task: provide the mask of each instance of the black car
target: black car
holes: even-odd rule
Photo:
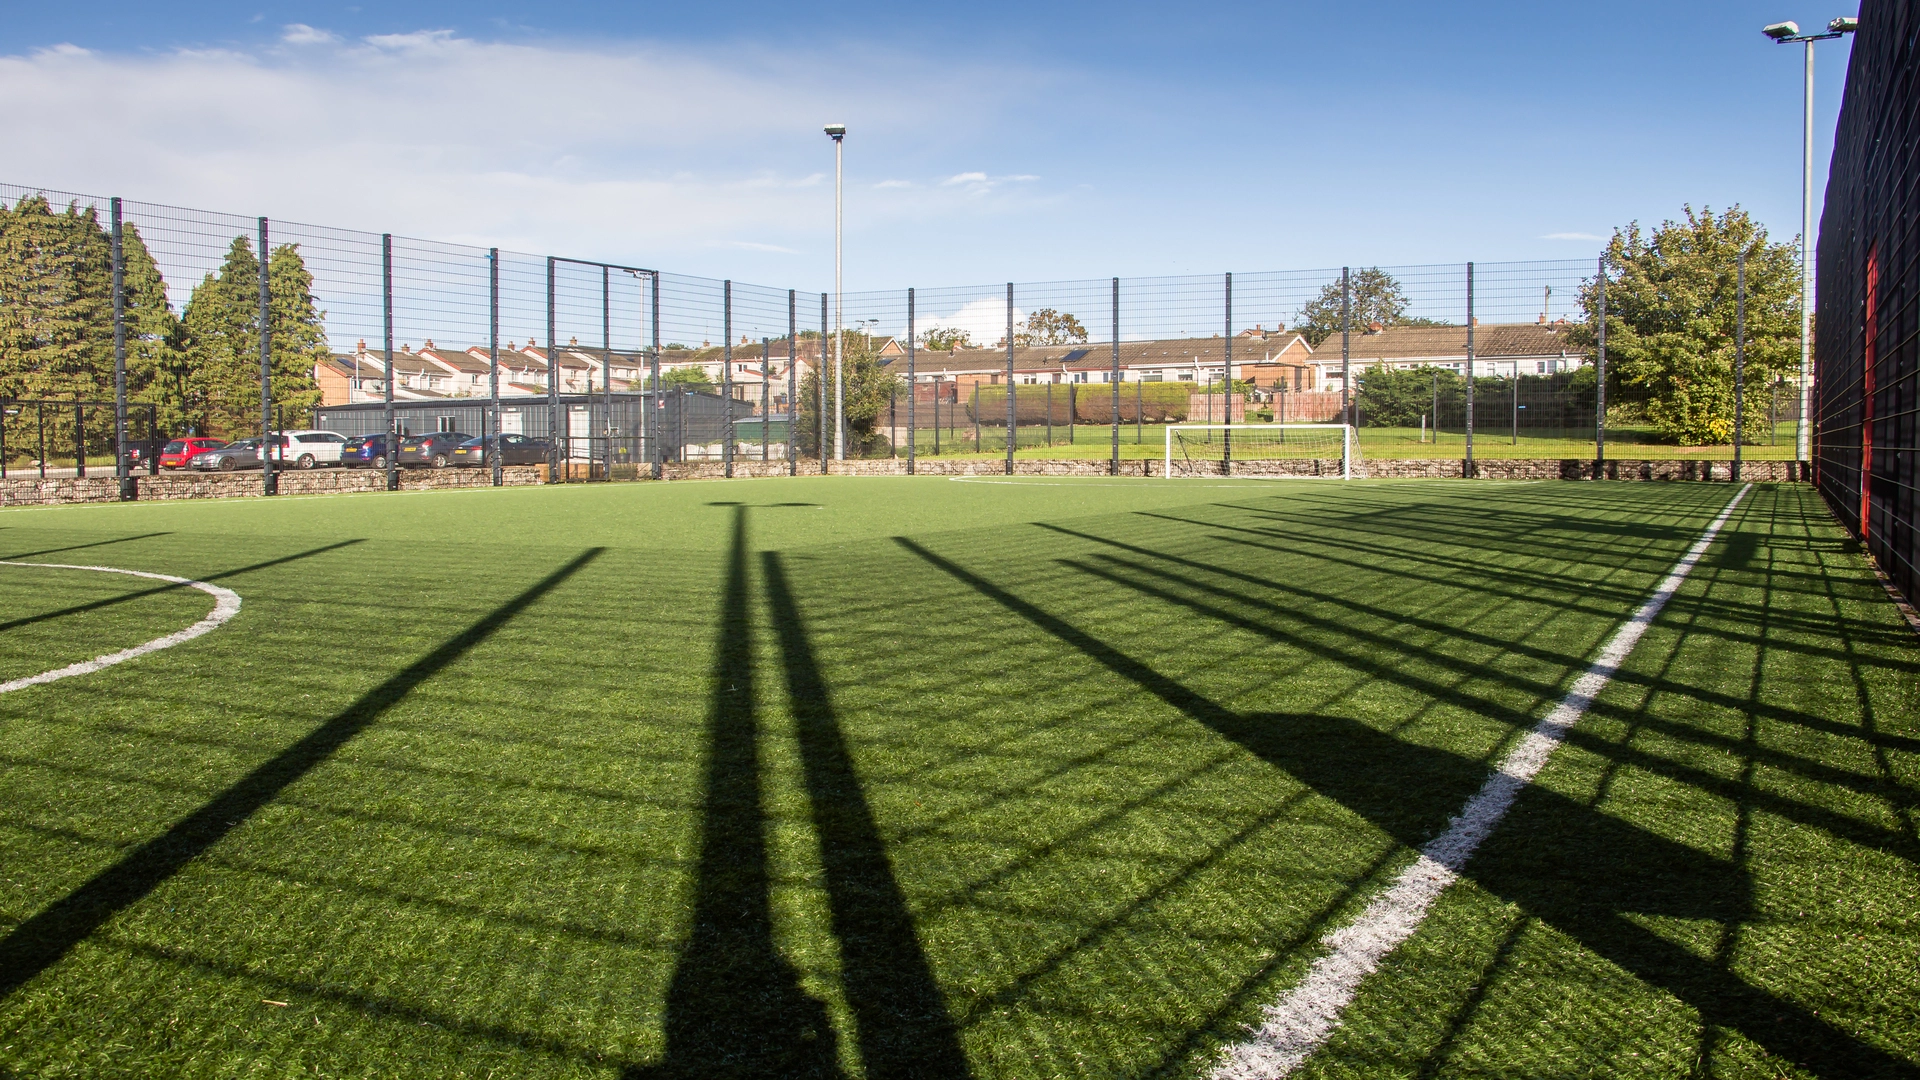
[[[384,470],[387,465],[387,437],[384,433],[349,438],[343,448],[341,462],[346,468],[367,467]]]
[[[453,453],[461,444],[471,440],[472,436],[457,432],[438,432],[429,434],[406,436],[399,440],[398,463],[402,466],[425,466],[435,468],[445,468],[453,462]]]
[[[232,442],[218,449],[196,454],[188,461],[188,467],[197,471],[234,471],[240,469],[252,469],[261,467],[260,450],[262,439],[256,437]]]
[[[452,464],[461,467],[476,467],[492,465],[488,453],[490,442],[499,448],[501,464],[507,466],[545,463],[549,460],[550,450],[549,443],[522,435],[509,433],[494,436],[470,439],[454,449]]]

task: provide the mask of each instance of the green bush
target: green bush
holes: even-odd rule
[[[1190,382],[1136,382],[1120,384],[1119,418],[1122,423],[1147,422],[1155,423],[1182,422],[1188,420],[1191,395],[1199,392],[1198,384]],[[1081,386],[1076,405],[1078,422],[1093,424],[1107,424],[1113,421],[1111,385],[1090,385]]]

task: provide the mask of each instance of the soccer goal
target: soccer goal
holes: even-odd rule
[[[1303,478],[1358,479],[1365,476],[1356,430],[1345,424],[1177,424],[1166,427],[1165,476],[1172,477],[1236,475],[1244,477],[1282,479]]]

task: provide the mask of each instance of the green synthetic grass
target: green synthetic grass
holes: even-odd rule
[[[811,478],[511,489],[32,509],[0,513],[0,559],[121,566],[214,580],[244,596],[240,616],[205,638],[107,670],[0,698],[0,1077],[1193,1076],[1307,968],[1320,935],[1353,915],[1454,813],[1734,493],[1723,485]],[[1804,487],[1758,486],[1600,701],[1415,935],[1362,989],[1341,1030],[1303,1073],[1318,1076],[1908,1076],[1920,1071],[1919,648],[1854,549]],[[117,575],[0,566],[0,679],[54,667],[176,630],[211,608],[204,594]]]

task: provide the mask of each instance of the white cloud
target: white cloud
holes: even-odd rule
[[[942,328],[963,330],[975,345],[985,346],[1005,340],[1007,308],[1005,299],[985,298],[966,303],[950,315],[926,319],[921,325],[927,329]],[[1014,310],[1014,320],[1017,325],[1027,317],[1025,311],[1016,306]]]
[[[950,186],[964,184],[983,184],[989,181],[986,172],[975,172],[966,172],[951,176],[941,182],[944,186]]]
[[[300,23],[296,23],[283,26],[282,42],[294,45],[320,45],[337,43],[339,39],[333,33]]]
[[[1579,232],[1557,232],[1543,235],[1540,239],[1551,240],[1584,241],[1601,241],[1608,238],[1599,235]]]
[[[832,227],[831,174],[821,171],[820,118],[856,117],[889,157],[937,156],[942,142],[990,128],[1033,81],[1016,72],[964,79],[965,92],[885,86],[776,51],[714,54],[635,43],[479,42],[439,28],[342,42],[323,28],[286,24],[278,42],[254,51],[223,49],[109,55],[66,45],[0,58],[0,99],[10,103],[9,138],[36,149],[29,174],[0,179],[156,202],[534,252],[563,252],[711,274],[753,274],[760,265],[740,252],[763,251],[791,276],[790,252],[818,251]],[[978,189],[995,181],[982,171],[953,186],[886,180],[864,189],[856,229],[998,210]],[[762,248],[716,242],[729,234],[755,236]],[[850,157],[849,180],[877,159]]]
[[[742,250],[795,255],[800,254],[799,250],[779,245],[748,241],[725,241],[724,246],[730,247]]]

